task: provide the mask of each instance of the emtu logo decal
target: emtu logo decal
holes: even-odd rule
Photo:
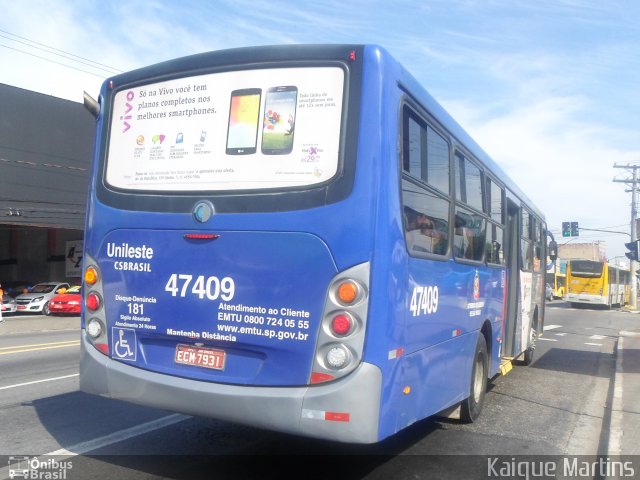
[[[473,299],[477,301],[480,297],[480,280],[478,271],[476,270],[474,277],[473,290]]]
[[[124,114],[120,118],[122,122],[123,128],[122,133],[127,132],[132,126],[127,122],[132,119],[132,115],[128,114],[134,109],[131,103],[133,100],[135,95],[133,91],[129,91],[126,95],[126,99],[125,108]]]

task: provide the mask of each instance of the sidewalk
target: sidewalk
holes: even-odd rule
[[[640,455],[640,329],[633,330],[620,332],[616,352],[616,368],[611,418],[608,455]]]
[[[63,317],[59,316],[34,316],[8,315],[4,314],[2,318],[6,321],[0,324],[0,336],[25,333],[30,333],[40,331],[71,330],[80,330],[80,316]]]

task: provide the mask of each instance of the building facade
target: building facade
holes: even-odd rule
[[[50,280],[80,280],[67,277],[66,259],[68,242],[82,240],[83,234],[90,162],[93,148],[95,121],[82,104],[0,84],[0,282],[26,280],[32,283]]]

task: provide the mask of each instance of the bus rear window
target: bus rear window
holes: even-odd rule
[[[123,190],[188,192],[203,191],[257,190],[316,185],[330,180],[338,171],[340,138],[345,74],[341,67],[309,67],[305,68],[279,68],[233,71],[186,77],[124,89],[115,94],[108,147],[105,181],[109,186]]]
[[[603,263],[599,262],[587,261],[571,261],[571,274],[576,277],[597,278],[601,276],[603,271]]]

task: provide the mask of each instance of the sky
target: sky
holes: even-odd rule
[[[632,178],[630,171],[613,165],[640,164],[640,4],[637,0],[356,0],[346,1],[173,0],[0,0],[0,83],[80,102],[84,91],[97,98],[102,81],[113,74],[196,53],[244,46],[311,43],[374,43],[383,47],[406,67],[521,188],[543,213],[558,243],[606,242],[608,258],[624,255],[630,236],[592,230],[629,232],[631,215],[629,186],[612,180]],[[578,221],[581,230],[579,238],[561,238],[562,221]]]

